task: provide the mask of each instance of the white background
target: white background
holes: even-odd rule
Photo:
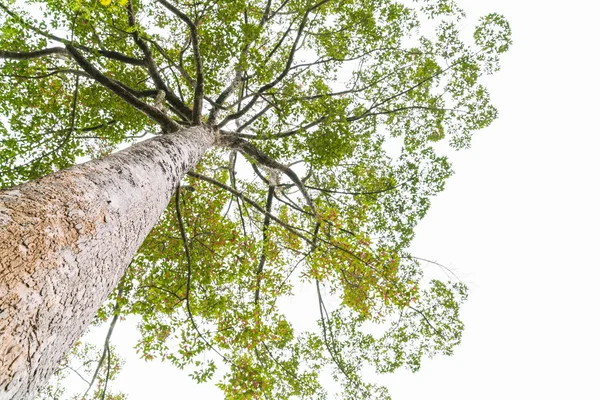
[[[451,267],[472,290],[462,315],[466,326],[463,342],[453,356],[426,360],[419,373],[400,372],[380,379],[388,383],[395,399],[600,399],[599,291],[600,277],[599,245],[600,207],[599,183],[600,164],[599,95],[600,8],[595,1],[460,0],[471,21],[489,12],[499,12],[507,17],[513,29],[514,46],[502,61],[502,70],[487,81],[494,103],[500,111],[500,118],[489,128],[476,134],[471,149],[451,155],[455,172],[444,192],[434,199],[430,212],[419,226],[413,248],[415,255],[438,261]],[[141,362],[127,350],[136,340],[133,324],[121,323],[116,326],[113,342],[127,358],[125,369],[113,387],[128,394],[130,400],[157,399],[222,398],[219,391],[210,385],[197,386],[182,372],[167,364]]]

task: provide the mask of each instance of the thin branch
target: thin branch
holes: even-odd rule
[[[228,171],[230,178],[231,185],[233,189],[237,189],[236,187],[235,166],[237,159],[237,150],[232,150],[230,154],[230,166]],[[242,210],[242,206],[240,203],[240,199],[238,196],[234,196],[237,205],[243,232],[245,237],[247,235],[244,217]]]
[[[323,332],[324,342],[333,361],[349,382],[353,384],[357,388],[364,391],[347,372],[339,353],[339,349],[336,348],[335,343],[331,329],[331,324],[321,293],[319,282],[319,279],[315,280],[317,290],[321,323],[323,327]],[[327,326],[330,330],[330,338],[327,337]],[[324,322],[326,317],[328,323]]]
[[[286,30],[280,38],[273,48],[266,57],[266,60],[270,60],[273,55],[275,54],[282,44],[290,32],[296,19],[294,18]]]
[[[283,71],[272,81],[260,87],[248,104],[236,113],[231,114],[225,118],[218,125],[219,128],[223,127],[230,121],[239,118],[248,112],[254,105],[258,99],[260,94],[274,87],[286,77],[292,65],[297,48],[299,42],[311,11],[330,0],[323,0],[314,6],[308,9],[304,14],[296,35],[296,37],[288,55],[287,61]]]
[[[108,382],[110,374],[110,370],[111,366],[110,367],[111,357],[111,353],[110,348],[107,348],[107,370],[105,379],[104,384],[104,388],[103,388],[101,400],[105,400],[105,396],[106,396]]]
[[[137,288],[139,289],[156,289],[162,291],[171,295],[178,299],[178,302],[181,302],[186,299],[179,296],[179,295],[172,291],[159,286],[151,285],[142,285]]]
[[[190,76],[185,69],[181,64],[176,64],[174,60],[171,59],[166,51],[155,41],[149,38],[147,40],[153,45],[154,45],[163,58],[166,60],[170,67],[177,69],[181,76],[188,85],[192,87],[195,86],[195,81]],[[180,98],[184,98],[181,92],[180,88]]]
[[[65,368],[66,368],[77,374],[80,379],[81,379],[89,385],[91,383],[86,379],[75,369],[68,365],[66,365]]]
[[[109,347],[110,339],[114,330],[114,328],[120,316],[119,309],[118,298],[122,295],[123,289],[121,285],[118,290],[117,297],[117,301],[114,307],[114,314],[105,339],[103,352],[96,369],[89,383],[89,385],[86,391],[82,397],[84,400],[93,385],[93,384],[102,366],[107,355],[110,351]],[[109,365],[110,363],[110,354],[109,356]],[[108,381],[108,379],[105,380]]]
[[[189,319],[194,329],[205,344],[225,361],[238,368],[239,368],[232,360],[221,353],[210,343],[200,331],[194,319],[190,301],[191,281],[191,271],[192,265],[191,256],[184,224],[180,208],[180,186],[178,185],[175,192],[175,206],[178,224],[179,229],[184,248],[187,264],[187,277],[185,298],[186,306],[186,310]]]
[[[420,310],[408,305],[408,308],[418,313],[424,320],[429,327],[439,336],[443,339],[446,340],[446,339],[442,332],[434,326],[432,324],[424,313]]]
[[[257,285],[255,292],[254,300],[255,304],[258,304],[260,293],[261,275],[263,271],[266,260],[266,256],[268,244],[268,229],[270,222],[270,216],[275,188],[274,186],[270,185],[269,188],[265,208],[266,212],[264,216],[262,232],[263,236],[262,241],[262,251],[260,260],[257,269],[256,273]]]
[[[272,108],[273,108],[273,104],[269,104],[257,113],[247,121],[238,127],[235,132],[236,136],[241,137],[240,132],[253,123],[259,118]],[[257,135],[247,135],[253,138]]]
[[[213,184],[239,197],[258,211],[264,215],[269,215],[270,219],[276,222],[283,227],[292,233],[299,237],[303,239],[308,243],[312,243],[312,240],[300,232],[298,228],[288,224],[280,219],[274,215],[265,211],[258,203],[246,196],[241,192],[228,186],[213,178],[192,172],[188,172],[187,174],[192,177],[200,179]]]
[[[400,184],[392,186],[376,190],[370,191],[355,191],[341,190],[337,190],[322,188],[317,187],[309,185],[305,185],[307,188],[323,192],[335,194],[354,195],[352,196],[365,195],[369,195],[382,193],[393,190],[399,187]]]
[[[73,98],[72,106],[70,116],[69,127],[66,135],[56,147],[49,151],[43,153],[39,156],[30,161],[12,168],[1,171],[4,173],[20,170],[41,160],[47,156],[55,153],[67,144],[70,139],[72,139],[75,128],[75,122],[78,102],[79,90],[79,76],[76,76],[74,93]]]
[[[43,79],[52,76],[64,73],[67,74],[71,74],[79,76],[84,78],[93,79],[93,78],[84,72],[74,69],[57,69],[48,73],[33,75],[6,74],[0,74],[0,76],[21,79]]]
[[[273,18],[281,12],[281,11],[287,4],[290,0],[284,0],[280,6],[270,15],[268,16],[268,20],[272,19]]]

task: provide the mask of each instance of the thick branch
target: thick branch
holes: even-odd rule
[[[69,40],[60,37],[49,33],[31,24],[8,8],[7,6],[0,2],[0,9],[2,9],[9,15],[17,20],[21,25],[29,30],[49,39],[61,43],[65,45],[70,44],[79,49],[90,53],[102,55],[103,57],[123,62],[131,65],[144,66],[145,64],[144,60],[141,60],[118,52],[92,48],[79,44],[73,43]]]
[[[167,133],[174,132],[180,129],[180,126],[167,115],[156,108],[140,100],[133,94],[128,91],[114,81],[104,75],[87,60],[74,46],[67,44],[66,48],[81,68],[102,85],[114,93],[126,102],[142,112],[161,125]]]
[[[128,6],[128,20],[129,24],[132,28],[136,28],[132,33],[134,41],[143,53],[144,55],[145,66],[147,67],[149,74],[157,89],[164,91],[166,100],[171,104],[183,115],[188,119],[192,117],[192,113],[182,100],[175,95],[162,78],[158,68],[152,56],[152,52],[146,43],[141,37],[135,25],[136,25],[135,12],[132,1],[129,1]]]
[[[12,51],[0,50],[0,59],[12,59],[21,60],[37,58],[55,54],[68,56],[69,54],[64,47],[52,47],[44,49],[32,51]]]
[[[159,0],[159,2],[180,19],[189,27],[190,31],[195,64],[196,78],[194,93],[194,101],[192,111],[192,124],[200,124],[200,119],[202,112],[202,103],[204,95],[204,80],[202,68],[202,60],[199,49],[198,33],[196,24],[184,13],[165,0]]]
[[[296,185],[303,195],[313,214],[316,215],[316,208],[313,201],[300,178],[297,175],[291,168],[274,160],[249,142],[230,134],[222,134],[220,138],[220,145],[233,149],[237,149],[263,166],[275,169],[280,171],[290,178],[295,185]]]

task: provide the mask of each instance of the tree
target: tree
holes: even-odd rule
[[[497,115],[479,78],[499,69],[498,56],[510,46],[510,27],[500,14],[485,15],[475,30],[473,47],[463,42],[459,28],[465,13],[451,0],[421,0],[410,6],[386,0],[232,0],[228,1],[48,0],[41,2],[0,2],[3,15],[0,37],[2,122],[0,209],[1,323],[0,399],[33,397],[95,315],[99,321],[115,314],[142,316],[140,348],[143,357],[168,359],[178,367],[193,365],[198,383],[210,379],[221,362],[230,369],[219,384],[227,398],[326,398],[318,373],[330,367],[346,398],[386,398],[386,388],[361,380],[362,366],[371,364],[379,374],[404,366],[417,371],[422,355],[449,354],[460,341],[463,326],[457,315],[467,289],[460,282],[424,281],[420,261],[406,252],[415,226],[452,171],[437,142],[468,148],[472,132],[488,125]],[[279,307],[281,298],[293,295],[294,283],[314,284],[317,306],[317,330],[298,334]],[[150,133],[158,136],[113,154],[107,154]],[[99,307],[121,281],[110,306]],[[84,155],[95,160],[72,167]]]

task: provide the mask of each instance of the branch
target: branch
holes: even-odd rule
[[[265,212],[262,233],[263,234],[262,245],[262,252],[258,267],[256,272],[257,282],[257,286],[255,292],[254,300],[255,304],[258,304],[260,292],[261,275],[266,261],[266,256],[268,241],[268,227],[270,223],[270,216],[275,188],[275,187],[270,184],[265,207],[266,214]]]
[[[439,336],[443,339],[446,340],[446,339],[442,332],[434,326],[432,324],[427,317],[424,312],[409,305],[408,304],[408,308],[418,313],[424,320],[429,327]]]
[[[71,41],[52,34],[50,34],[31,24],[8,8],[7,6],[0,2],[0,9],[2,9],[9,15],[17,20],[21,25],[29,30],[49,39],[61,43],[65,45],[70,44],[79,49],[94,54],[99,54],[107,58],[138,66],[145,66],[145,61],[114,51],[109,51],[101,49],[95,49],[84,45],[72,43]]]
[[[457,109],[440,108],[424,106],[405,106],[390,110],[389,109],[373,112],[374,109],[378,107],[378,105],[372,105],[369,109],[358,115],[351,117],[347,117],[343,119],[333,120],[329,122],[333,123],[354,122],[369,117],[374,116],[383,115],[416,109],[418,110],[437,111],[451,111],[455,112],[468,113],[468,111]],[[240,133],[239,130],[231,133],[233,135],[239,138],[258,140],[280,139],[292,136],[318,125],[327,119],[323,116],[311,122],[296,128],[276,134],[267,136],[262,136]],[[246,127],[247,123],[243,126]]]
[[[234,91],[241,81],[242,74],[242,70],[238,69],[235,76],[233,80],[223,91],[214,102],[213,108],[210,111],[207,123],[210,125],[214,124],[218,116],[218,112],[223,109],[224,109],[223,105],[226,100]]]
[[[237,189],[236,187],[235,166],[237,159],[237,151],[232,150],[230,154],[229,161],[230,165],[228,171],[230,178],[231,186],[233,189]],[[243,232],[245,237],[247,235],[244,217],[241,206],[239,197],[235,196],[236,203],[237,205]]]
[[[166,60],[169,65],[177,69],[181,76],[186,82],[186,83],[192,87],[195,86],[195,80],[190,76],[182,65],[182,63],[176,64],[174,60],[171,59],[167,53],[155,40],[147,39],[150,43],[154,45],[163,58]]]
[[[191,287],[191,268],[192,264],[191,259],[187,236],[185,232],[185,228],[183,220],[180,209],[180,186],[178,185],[176,189],[176,194],[175,199],[176,211],[178,226],[183,244],[185,254],[187,263],[187,278],[185,299],[187,303],[187,307],[191,317],[191,312],[189,304],[189,295]]]
[[[176,298],[177,298],[178,302],[178,303],[183,301],[186,298],[182,298],[174,292],[169,290],[162,287],[157,286],[153,285],[142,285],[137,288],[139,289],[145,289],[143,288],[150,289],[155,289],[166,292],[166,293],[170,294]]]
[[[320,290],[319,280],[315,280],[317,290],[319,305],[320,317],[323,328],[323,332],[324,342],[331,356],[333,361],[349,382],[353,384],[358,389],[365,393],[358,383],[350,376],[345,367],[342,359],[340,355],[339,349],[336,348],[335,343],[331,329],[331,324]],[[330,339],[327,338],[327,326],[330,330]],[[326,325],[325,318],[327,318],[327,323]],[[323,311],[325,311],[325,315],[324,315]]]
[[[77,374],[80,379],[81,379],[89,385],[91,383],[86,379],[75,369],[68,365],[66,365],[65,368],[66,368]]]
[[[262,26],[266,23],[269,17],[271,5],[271,0],[267,0],[267,3],[264,10],[263,15],[261,19],[260,24]]]
[[[187,236],[185,232],[185,228],[180,208],[180,188],[178,184],[175,194],[175,205],[179,229],[183,243],[187,262],[187,278],[185,299],[186,303],[186,309],[189,319],[192,324],[194,329],[205,344],[225,361],[238,368],[240,368],[230,359],[222,354],[210,343],[200,331],[194,319],[190,303],[191,275],[191,269],[192,265],[191,261],[191,257],[188,245]]]
[[[219,128],[223,127],[230,121],[238,118],[242,116],[251,109],[258,99],[260,94],[274,87],[286,77],[292,65],[297,48],[299,42],[311,11],[330,0],[323,0],[314,6],[308,9],[304,14],[301,22],[299,26],[297,34],[288,56],[284,70],[272,81],[264,85],[256,92],[254,96],[247,105],[237,112],[229,115],[218,124]]]
[[[104,386],[102,393],[102,396],[100,400],[105,400],[105,396],[106,396],[108,382],[110,375],[110,367],[111,355],[110,348],[107,348],[107,359],[108,357],[107,364],[107,370],[105,379]]]
[[[218,97],[215,102],[218,107],[213,107],[208,118],[208,124],[211,125],[215,123],[222,105],[242,81],[242,74],[247,70],[242,70],[238,64],[233,81],[228,85]],[[263,29],[268,20],[271,7],[271,0],[268,0],[259,23],[259,28]],[[256,35],[248,40],[241,51],[240,62],[247,56],[250,46],[259,36]],[[247,24],[247,15],[245,11],[246,22]],[[271,57],[268,55],[267,59]]]
[[[32,51],[12,51],[0,50],[0,59],[9,59],[22,60],[38,58],[50,55],[61,55],[68,56],[69,54],[64,47],[52,47],[44,49]]]
[[[291,31],[292,26],[295,19],[293,19],[289,26],[278,41],[273,48],[266,57],[266,60],[269,60],[277,51],[282,44],[285,39]]]
[[[96,369],[89,383],[89,385],[86,391],[82,397],[84,399],[93,385],[94,382],[107,355],[110,351],[109,346],[110,339],[112,335],[115,326],[119,318],[119,310],[118,299],[122,294],[123,290],[120,286],[117,295],[117,302],[114,308],[114,315],[110,325],[105,339],[104,348],[102,355],[99,361]],[[110,365],[108,369],[110,369]],[[110,357],[109,362],[110,364]],[[108,379],[105,380],[108,381]]]
[[[41,160],[47,156],[55,153],[66,145],[71,138],[75,130],[75,121],[78,102],[79,82],[79,76],[76,76],[75,86],[72,105],[69,122],[70,124],[68,129],[61,130],[62,132],[67,131],[67,135],[63,138],[57,146],[51,150],[43,153],[39,156],[25,163],[12,168],[7,169],[1,172],[5,173],[20,170]]]
[[[144,55],[145,66],[147,67],[149,74],[157,89],[165,91],[166,100],[170,103],[182,114],[188,119],[192,116],[192,113],[182,100],[178,98],[166,84],[162,78],[155,62],[152,56],[152,53],[148,46],[140,36],[139,31],[136,29],[132,33],[134,41],[143,53]],[[133,8],[133,2],[130,0],[128,4],[128,23],[132,28],[136,28],[135,11]]]
[[[275,169],[280,171],[287,175],[298,188],[301,192],[314,215],[316,215],[316,208],[313,201],[303,183],[293,170],[287,166],[276,161],[247,141],[246,141],[231,134],[222,134],[220,138],[220,144],[225,147],[228,147],[232,149],[237,149],[263,166]]]
[[[180,126],[167,115],[156,108],[140,100],[134,95],[113,80],[107,77],[91,64],[74,46],[67,44],[66,48],[82,69],[103,86],[115,94],[130,105],[139,110],[161,125],[165,132],[170,133],[179,130]]]
[[[456,66],[464,62],[461,58],[446,68],[441,70],[440,71],[425,78],[405,90],[390,96],[378,102],[374,102],[368,110],[363,114],[371,114],[371,110],[372,110],[397,98],[409,93],[414,90],[437,77],[442,75],[449,70],[453,69]],[[362,115],[355,118],[358,119],[362,117]]]
[[[184,44],[179,52],[178,58],[179,64],[179,68],[183,71],[182,74],[184,78],[192,87],[196,84],[195,82],[187,72],[184,67],[184,64],[183,57],[185,53],[189,47],[191,43],[191,39],[189,36],[186,40],[185,44]]]
[[[278,15],[281,10],[285,7],[290,0],[284,0],[280,6],[270,15],[266,18],[269,20],[273,18],[277,15]]]
[[[228,186],[213,178],[189,171],[187,174],[192,177],[197,178],[202,180],[213,184],[237,196],[244,201],[249,204],[263,215],[268,215],[270,219],[276,222],[283,227],[292,233],[306,241],[308,243],[313,243],[308,237],[303,234],[296,228],[286,223],[274,215],[269,213],[258,204],[258,203],[246,196],[241,192]]]
[[[323,192],[335,194],[354,195],[354,196],[361,195],[368,195],[377,194],[393,190],[399,187],[400,184],[392,186],[376,190],[370,191],[359,191],[337,190],[330,189],[315,187],[316,186],[305,185],[307,188]]]
[[[273,108],[273,105],[269,103],[269,104],[251,118],[247,121],[238,127],[235,133],[237,135],[235,136],[240,136],[239,132],[240,132],[250,125],[259,118],[272,108]],[[248,136],[253,138],[256,136],[254,135],[244,135],[244,137]]]
[[[194,91],[194,99],[192,111],[192,124],[199,125],[202,112],[202,102],[204,95],[204,80],[202,68],[202,61],[199,49],[198,35],[197,26],[187,15],[165,0],[157,0],[166,8],[174,14],[185,23],[189,27],[190,31],[195,64],[196,78],[196,83]]]
[[[58,69],[47,73],[35,75],[29,75],[7,74],[0,74],[0,76],[21,79],[43,79],[52,76],[64,73],[67,74],[71,74],[86,78],[93,79],[89,75],[82,71],[77,70],[73,69]]]

